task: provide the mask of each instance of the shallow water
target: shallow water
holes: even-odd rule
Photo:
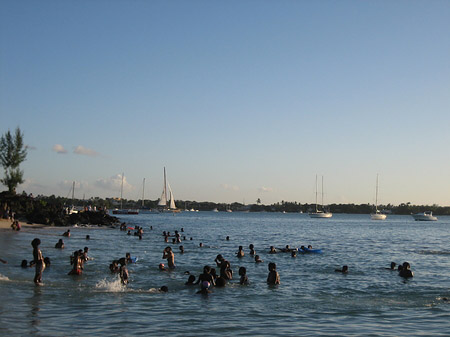
[[[214,334],[259,336],[278,335],[382,335],[386,336],[413,335],[450,335],[450,303],[443,298],[450,298],[449,280],[450,276],[450,218],[441,216],[437,222],[416,222],[409,216],[390,216],[384,221],[371,221],[368,215],[335,215],[330,219],[310,219],[306,214],[238,213],[187,212],[179,214],[145,214],[121,217],[131,225],[141,225],[145,230],[143,241],[116,229],[79,227],[71,229],[72,237],[64,239],[66,247],[63,251],[53,248],[65,228],[24,229],[20,232],[0,230],[0,256],[9,263],[0,265],[0,335],[60,336],[65,335],[129,336],[150,335],[208,336]],[[186,270],[197,276],[206,264],[213,266],[215,256],[220,253],[231,262],[235,277],[226,288],[216,289],[207,297],[195,294],[199,287],[186,287]],[[40,237],[43,254],[51,258],[52,264],[43,274],[44,286],[37,287],[33,284],[34,268],[23,269],[19,266],[22,259],[32,260],[31,239]],[[138,263],[130,265],[131,283],[125,288],[108,270],[111,260],[125,256],[126,251],[138,257]],[[87,262],[82,276],[67,276],[71,268],[69,258],[73,251],[88,246],[93,260]],[[310,244],[323,250],[323,254],[299,255],[296,259],[285,253],[268,255],[269,246],[283,247],[287,244],[293,247]],[[179,254],[178,245],[166,244],[161,231],[175,231],[183,227],[187,238],[183,243],[186,253]],[[174,248],[177,268],[169,272],[159,272],[163,249],[168,245]],[[397,273],[384,269],[392,262],[410,262],[415,278],[408,280],[401,279]],[[266,284],[268,262],[276,262],[281,279],[281,286],[271,287]],[[240,266],[246,266],[250,285],[240,287],[237,273]],[[255,264],[248,254],[251,242],[265,263]],[[235,254],[239,245],[244,246],[246,256],[238,260]],[[350,274],[344,275],[333,271],[346,263]],[[169,293],[160,293],[157,289],[163,285],[169,286]],[[88,233],[92,240],[84,240]]]

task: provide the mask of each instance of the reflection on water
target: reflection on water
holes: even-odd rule
[[[74,325],[79,335],[158,335],[207,336],[225,332],[230,335],[294,335],[305,334],[366,335],[372,333],[395,336],[408,334],[411,329],[417,334],[438,334],[448,329],[449,299],[450,256],[446,242],[450,241],[449,222],[442,216],[437,223],[421,225],[406,217],[391,216],[382,223],[369,221],[367,216],[335,215],[332,219],[320,220],[297,214],[184,213],[176,215],[142,215],[125,217],[131,226],[137,225],[145,227],[142,241],[117,229],[73,228],[71,238],[65,239],[66,248],[62,250],[53,248],[65,229],[23,230],[19,235],[6,231],[0,232],[0,241],[8,244],[0,246],[0,256],[8,260],[9,264],[0,266],[0,286],[2,335],[72,335]],[[197,295],[198,286],[188,287],[184,285],[188,277],[186,270],[198,277],[205,264],[215,266],[214,258],[220,253],[229,260],[234,271],[234,279],[224,288],[216,288],[207,296]],[[53,264],[44,271],[42,288],[33,284],[34,268],[19,268],[21,259],[32,260],[31,239],[40,237],[42,254],[51,258]],[[131,283],[125,288],[116,275],[111,275],[108,268],[111,261],[124,256],[127,251],[139,258],[137,263],[129,265]],[[94,259],[87,262],[82,276],[67,276],[70,269],[69,257],[73,251],[89,245],[89,255]],[[315,248],[322,249],[323,254],[300,254],[294,259],[288,253],[268,254],[269,246],[284,247],[288,244],[292,247],[311,244]],[[184,254],[179,254],[178,245],[164,242],[161,231],[173,231],[185,228]],[[174,249],[177,268],[169,272],[159,271],[163,250],[168,244]],[[386,270],[391,262],[410,262],[415,275],[414,279],[404,280],[394,271]],[[281,278],[281,286],[269,287],[266,283],[268,262],[275,262]],[[246,267],[250,285],[239,286],[238,268]],[[257,265],[247,251],[250,243],[254,244],[256,252],[265,262]],[[345,264],[349,266],[349,274],[343,275],[333,271]],[[239,260],[235,254],[239,245],[244,246],[245,256]],[[164,285],[168,286],[169,293],[162,293],[158,290]],[[86,234],[90,234],[91,240],[85,241]]]

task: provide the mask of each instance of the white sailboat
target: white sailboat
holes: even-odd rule
[[[162,194],[160,200],[158,204],[162,209],[163,211],[180,212],[180,210],[176,208],[176,207],[172,190],[169,183],[168,182],[166,176],[166,171],[164,166],[164,184]],[[169,198],[167,195],[167,186],[169,190]]]
[[[324,196],[323,189],[323,175],[322,178],[322,208],[320,211],[318,208],[318,179],[316,174],[316,191],[315,193],[316,197],[315,208],[316,206],[315,212],[308,213],[311,218],[330,218],[332,217],[332,213],[327,211],[324,211],[324,207],[323,196]]]
[[[120,209],[115,209],[111,212],[114,214],[119,214],[123,215],[128,214],[139,214],[139,210],[135,209],[123,209],[123,197],[122,199],[123,193],[123,187],[124,173],[122,173],[121,186],[121,192],[120,199],[121,205]]]
[[[379,211],[377,207],[378,191],[378,175],[377,173],[376,186],[376,192],[375,209],[375,213],[372,213],[371,215],[371,219],[374,220],[385,220],[387,216]]]

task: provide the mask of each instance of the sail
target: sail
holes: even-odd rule
[[[167,204],[167,199],[165,190],[164,189],[160,198],[160,200],[158,204],[160,206],[166,206]]]
[[[168,208],[172,209],[176,209],[176,207],[174,199],[173,193],[171,189],[170,184],[167,182],[169,190],[170,196],[170,207]]]

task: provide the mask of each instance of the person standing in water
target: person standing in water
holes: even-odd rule
[[[276,270],[276,264],[272,262],[271,261],[268,265],[269,272],[267,280],[267,283],[270,285],[279,285],[280,283],[280,278],[278,273]]]
[[[168,266],[170,269],[174,269],[175,268],[175,264],[174,260],[175,260],[174,254],[171,248],[169,246],[164,249],[163,256],[164,259],[167,259],[168,265]]]
[[[39,248],[39,246],[41,242],[39,238],[35,238],[31,243],[31,244],[33,248],[33,255],[35,267],[35,272],[34,283],[37,285],[42,285],[42,274],[45,269],[45,264],[43,256],[41,251]]]

